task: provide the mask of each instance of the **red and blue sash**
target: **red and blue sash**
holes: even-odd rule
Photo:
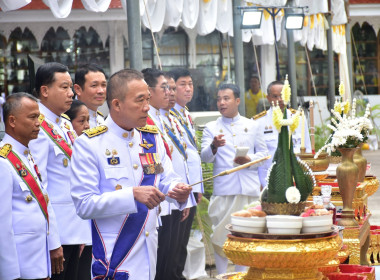
[[[149,216],[149,211],[147,206],[135,200],[137,207],[137,213],[127,215],[116,240],[110,261],[106,257],[106,251],[104,242],[98,228],[95,220],[92,220],[92,235],[93,257],[95,260],[92,265],[92,269],[93,279],[110,280],[129,280],[129,271],[118,271],[119,268],[128,256],[145,228],[145,225]],[[156,143],[154,134],[152,133],[140,131],[142,139],[145,139],[150,144],[154,144],[148,149],[144,148],[144,153],[156,153]],[[154,186],[156,178],[156,174],[144,174],[140,186]]]
[[[176,109],[172,108],[170,111],[180,122],[181,124],[184,128],[189,139],[191,143],[194,147],[197,147],[195,140],[192,133],[191,132],[182,116],[181,115]]]

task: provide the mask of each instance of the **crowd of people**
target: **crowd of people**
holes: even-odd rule
[[[0,191],[0,221],[4,229],[0,235],[0,280],[24,279],[83,280],[95,279],[136,280],[182,279],[187,255],[187,246],[194,217],[203,192],[201,161],[214,163],[214,174],[274,153],[278,134],[271,121],[271,108],[250,118],[239,115],[240,88],[233,84],[220,84],[217,94],[217,107],[222,116],[207,124],[203,132],[200,153],[197,148],[194,125],[187,107],[193,96],[193,81],[189,70],[181,68],[166,72],[150,68],[140,71],[125,69],[117,72],[107,79],[103,70],[95,64],[83,65],[77,69],[73,83],[67,67],[54,61],[39,67],[36,73],[34,94],[15,93],[7,97],[3,107],[3,118],[5,125],[5,135],[0,145],[0,175],[3,181]],[[269,160],[260,166],[253,166],[224,177],[215,178],[209,210],[213,231],[211,238],[214,248],[217,273],[226,273],[228,261],[223,252],[222,247],[227,235],[226,227],[231,213],[258,199],[262,188],[266,186],[266,173],[271,164]],[[266,97],[270,105],[275,101],[282,105],[280,92],[284,83],[277,81],[269,85]],[[294,150],[300,151],[300,127],[293,135]],[[106,101],[110,113],[105,117],[98,109]],[[306,151],[310,151],[310,141],[305,140]],[[243,271],[245,267],[236,266],[236,271]]]

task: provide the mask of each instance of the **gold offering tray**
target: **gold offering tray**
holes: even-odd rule
[[[303,239],[320,238],[330,236],[337,233],[339,230],[337,226],[332,226],[331,230],[329,231],[316,233],[312,233],[290,234],[281,234],[259,233],[249,233],[241,231],[235,230],[234,230],[232,224],[227,224],[226,228],[233,236],[247,238],[259,239],[278,240],[290,240]]]

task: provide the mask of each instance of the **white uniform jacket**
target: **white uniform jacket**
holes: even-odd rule
[[[180,115],[178,119],[182,118],[187,124],[190,134],[184,129],[185,133],[184,138],[187,147],[186,151],[188,155],[187,164],[188,164],[190,184],[192,184],[203,180],[202,175],[202,170],[201,161],[197,147],[192,143],[191,138],[195,140],[195,131],[191,122],[190,116],[188,111],[183,107],[176,103],[173,109]],[[192,187],[194,192],[203,193],[204,191],[203,186],[203,182]]]
[[[37,201],[20,175],[15,169],[8,159],[0,157],[0,176],[2,179],[0,190],[0,224],[2,228],[0,235],[0,280],[11,280],[19,278],[32,279],[41,278],[45,278],[51,275],[50,251],[61,246],[60,242],[54,212],[50,203],[46,204],[49,216],[49,225]],[[6,134],[0,146],[11,144],[12,150],[19,158],[35,179],[43,194],[47,194],[46,190],[42,187],[34,167],[31,156],[29,154],[29,149],[10,136]]]
[[[232,118],[219,117],[218,119],[207,124],[203,132],[201,157],[204,162],[210,162],[214,163],[214,167],[213,171],[214,175],[234,167],[234,160],[237,147],[249,147],[248,155],[252,161],[267,156],[268,152],[263,137],[258,128],[258,125],[251,120],[241,116],[239,113],[236,117]],[[213,195],[245,195],[258,197],[260,192],[260,185],[257,166],[250,167],[225,176],[221,176],[214,179],[214,184]],[[226,141],[225,146],[219,147],[214,156],[210,146],[215,136],[223,134]]]
[[[279,133],[273,124],[273,110],[271,107],[264,116],[254,121],[259,125],[259,130],[263,134],[269,153],[272,157],[268,160],[259,168],[260,181],[263,186],[267,185],[266,179],[268,170],[272,163],[273,157],[277,148],[278,144],[278,139]],[[301,119],[299,125],[293,134],[292,133],[293,149],[294,153],[300,153],[301,142],[302,134]],[[311,145],[308,126],[306,121],[305,124],[305,147],[307,153],[311,153]],[[290,110],[287,110],[287,118],[291,118],[292,114]]]
[[[187,160],[188,157],[187,152],[187,145],[184,140],[185,132],[182,127],[179,123],[177,119],[172,116],[169,111],[167,111],[160,109],[161,116],[163,123],[167,126],[178,141],[182,148],[178,146],[172,138],[167,134],[168,143],[171,153],[172,160],[173,166],[174,171],[182,178],[182,182],[190,185],[189,168]],[[189,198],[186,208],[198,205],[197,204],[193,195],[193,193]],[[171,209],[177,209],[174,204]],[[183,157],[187,155],[187,158]]]
[[[136,213],[137,209],[133,194],[133,187],[139,186],[143,177],[143,170],[139,155],[144,149],[139,145],[143,143],[142,134],[137,130],[127,131],[119,127],[109,115],[105,122],[107,131],[91,138],[84,134],[76,140],[73,153],[71,175],[71,193],[79,216],[85,219],[94,219],[106,249],[106,259],[110,260],[118,234],[127,215],[131,213]],[[138,280],[142,279],[153,280],[155,276],[157,251],[157,233],[158,207],[148,211],[148,219],[130,253],[117,270],[129,272],[129,280]],[[157,152],[165,172],[157,174],[155,186],[165,194],[181,180],[179,176],[174,173],[170,159],[167,155],[160,134],[155,134]],[[111,164],[112,156],[117,163]],[[181,204],[179,208],[183,209],[185,204]]]
[[[31,141],[29,145],[33,156],[41,172],[43,184],[47,186],[51,202],[54,209],[60,234],[61,244],[65,245],[88,244],[91,242],[91,228],[88,222],[81,219],[76,213],[75,208],[70,193],[70,168],[71,162],[58,146],[53,141],[41,128],[37,139]],[[39,102],[40,113],[44,115],[46,122],[54,127],[55,131],[63,137],[69,145],[73,144],[69,137],[68,133],[75,134],[70,121],[61,117],[56,115]]]
[[[90,128],[98,126],[104,124],[104,117],[102,113],[98,111],[94,111],[88,108],[90,118],[89,121]]]

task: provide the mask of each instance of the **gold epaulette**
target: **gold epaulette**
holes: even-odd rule
[[[62,117],[70,121],[70,117],[69,116],[65,114],[61,114],[61,118]]]
[[[103,117],[104,117],[104,114],[98,110],[97,113],[99,115]]]
[[[188,112],[189,110],[187,106],[184,107]]]
[[[296,109],[290,108],[289,109],[292,114],[294,114],[298,111]]]
[[[140,127],[136,128],[138,130],[144,132],[152,133],[156,134],[159,133],[159,132],[156,126],[154,125],[145,125],[144,127]]]
[[[46,117],[42,114],[40,114],[39,118],[39,122],[42,123],[45,118]]]
[[[4,158],[7,158],[8,155],[12,149],[12,148],[11,144],[6,144],[1,148],[0,152],[0,156]]]
[[[169,111],[171,115],[176,116],[174,117],[178,118],[177,114],[173,111],[169,110],[171,111]]]
[[[108,127],[104,125],[99,125],[101,126],[98,126],[88,129],[82,132],[85,134],[90,138],[91,138],[106,132],[108,129]]]
[[[256,120],[266,115],[267,113],[267,111],[262,111],[261,113],[257,114],[251,118],[255,119],[253,120]]]

